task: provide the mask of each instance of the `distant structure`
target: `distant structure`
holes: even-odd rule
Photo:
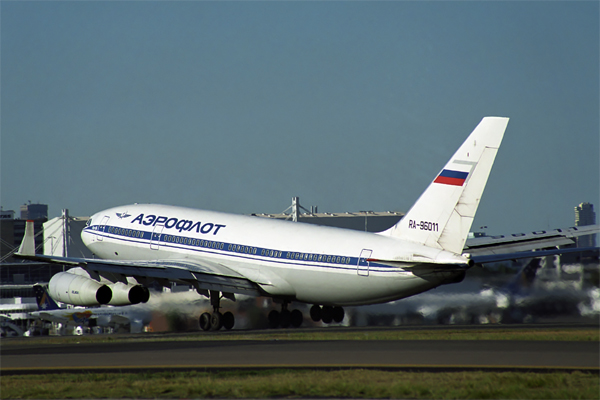
[[[44,244],[43,251],[43,255],[51,255],[65,257],[70,256],[88,258],[94,257],[90,250],[86,247],[81,239],[81,234],[89,217],[70,217],[68,209],[62,209],[62,216],[51,219],[43,224],[43,240]]]
[[[10,220],[14,219],[14,214],[16,213],[12,210],[6,210],[0,209],[0,219],[6,219]]]
[[[20,218],[15,218],[15,210],[0,210],[0,315],[20,321],[16,325],[23,324],[26,330],[27,317],[23,310],[29,307],[37,308],[32,288],[33,283],[40,282],[47,282],[54,273],[62,271],[64,267],[58,264],[54,265],[37,262],[26,262],[20,259],[16,259],[12,256],[18,249],[25,232],[26,220],[34,220],[34,227],[36,252],[41,253],[44,245],[43,226],[48,218],[48,206],[44,204],[34,204],[28,203],[20,207]]]
[[[575,207],[575,226],[581,226],[592,225],[596,224],[596,215],[593,208],[593,205],[590,203],[584,202]],[[592,235],[582,236],[577,238],[577,247],[596,247],[596,234]]]
[[[25,204],[20,207],[20,220],[48,220],[48,205],[44,204],[33,204],[30,202],[27,204]]]
[[[310,211],[300,205],[299,197],[293,197],[291,206],[279,214],[252,214],[253,216],[283,220],[290,220],[297,222],[328,226],[371,232],[380,232],[390,228],[398,222],[405,214],[401,212],[391,211],[382,212],[366,211],[334,213],[317,213],[317,206],[311,207]]]
[[[41,234],[43,228],[43,224],[48,220],[48,205],[44,204],[34,204],[30,203],[20,206],[20,219],[15,219],[15,212],[12,210],[2,210],[0,213],[0,263],[11,262],[15,262],[11,255],[18,249],[24,235],[26,222],[28,220],[34,220],[35,241],[36,249],[41,249],[43,242],[43,238]]]

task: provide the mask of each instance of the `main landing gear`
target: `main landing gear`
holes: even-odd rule
[[[339,323],[343,321],[345,314],[343,308],[338,306],[334,307],[330,306],[325,306],[321,307],[318,305],[313,305],[310,310],[310,314],[311,318],[314,322],[322,321],[324,323],[328,324],[333,321]]]
[[[295,309],[290,312],[287,308],[289,302],[284,302],[282,305],[282,311],[273,310],[268,314],[269,327],[273,329],[278,327],[287,328],[291,326],[294,327],[299,327],[303,321],[303,315],[299,310]],[[321,321],[326,324],[333,322],[339,323],[343,321],[345,313],[342,307],[338,307],[313,305],[310,310],[311,319],[316,322]]]
[[[234,315],[230,312],[221,313],[219,310],[221,297],[219,291],[210,291],[210,301],[213,308],[213,314],[206,312],[201,315],[199,321],[201,329],[205,331],[217,331],[223,328],[228,330],[232,329],[235,323]],[[303,314],[299,309],[288,310],[289,301],[284,301],[281,306],[281,311],[273,310],[268,314],[268,323],[270,328],[274,329],[279,327],[286,328],[292,327],[296,328],[301,326],[303,322]],[[326,324],[334,322],[339,323],[343,321],[345,314],[343,308],[338,306],[325,306],[313,305],[310,310],[311,319],[316,322],[321,321]]]
[[[282,308],[281,312],[276,310],[272,310],[268,315],[268,320],[270,328],[274,329],[278,327],[287,328],[291,325],[293,327],[297,328],[302,324],[303,320],[303,315],[301,311],[295,309],[290,312],[287,308],[288,302],[282,303]]]
[[[216,331],[219,330],[223,327],[228,330],[233,328],[235,321],[234,316],[231,312],[219,313],[220,303],[220,293],[217,291],[210,291],[210,299],[214,312],[211,314],[206,312],[201,315],[199,320],[201,329],[205,331],[212,330]]]

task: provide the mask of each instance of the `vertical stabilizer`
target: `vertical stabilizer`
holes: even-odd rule
[[[24,255],[35,255],[35,240],[34,225],[34,221],[30,220],[26,221],[25,233],[17,254]]]
[[[431,247],[443,249],[457,254],[461,254],[496,155],[504,134],[509,119],[501,117],[485,117],[444,167],[406,215],[394,226],[381,234],[405,239]]]
[[[33,287],[36,298],[37,303],[39,311],[44,311],[60,309],[58,305],[49,295],[44,287],[36,283]]]

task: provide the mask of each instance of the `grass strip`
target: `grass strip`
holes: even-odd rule
[[[27,375],[3,376],[1,382],[1,398],[53,399],[60,398],[272,398],[293,397],[316,398],[351,398],[478,399],[597,399],[600,392],[600,379],[597,374],[589,374],[580,372],[564,373],[468,372],[444,372],[440,373],[416,372],[393,372],[373,370],[304,371],[275,369],[271,370],[204,372],[196,371],[144,373],[122,373]]]

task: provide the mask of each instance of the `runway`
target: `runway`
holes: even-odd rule
[[[262,368],[368,368],[434,370],[580,370],[596,372],[600,371],[600,342],[502,341],[444,341],[406,340],[383,341],[367,340],[309,341],[241,340],[183,341],[171,340],[157,341],[74,344],[11,344],[0,349],[2,374],[9,374],[90,371],[105,371],[184,369]]]

